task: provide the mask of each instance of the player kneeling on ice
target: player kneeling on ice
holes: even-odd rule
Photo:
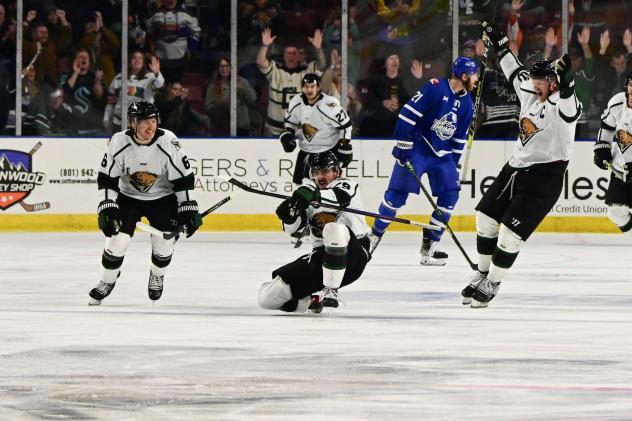
[[[294,191],[292,197],[282,202],[275,212],[283,223],[284,230],[291,233],[303,229],[308,223],[313,248],[311,252],[279,268],[272,272],[272,281],[264,283],[259,289],[259,303],[262,308],[289,312],[322,311],[323,307],[338,307],[338,289],[353,282],[359,278],[369,260],[369,228],[365,221],[364,216],[320,207],[318,203],[325,203],[356,209],[363,209],[363,204],[357,183],[340,177],[341,173],[340,163],[334,152],[329,151],[310,155],[309,166],[313,180],[304,179],[302,185]]]
[[[630,147],[632,143],[632,103],[632,71],[625,76],[624,92],[618,93],[611,98],[601,118],[601,125],[594,148],[594,162],[599,168],[612,170],[609,185],[605,195],[605,202],[608,206],[608,216],[626,236],[632,236],[632,151]]]
[[[484,36],[490,40],[500,58],[500,65],[506,77],[512,84],[521,104],[519,124],[520,133],[509,159],[476,207],[478,271],[468,285],[462,290],[463,304],[469,304],[473,307],[486,307],[497,293],[501,282],[516,259],[521,247],[556,203],[562,190],[564,177],[572,151],[577,120],[581,113],[581,106],[575,94],[570,58],[567,54],[556,60],[539,60],[530,69],[526,69],[509,49],[508,37],[489,24],[483,22]]]
[[[184,226],[187,237],[191,236],[202,223],[196,200],[191,199],[190,193],[194,188],[194,177],[187,159],[175,134],[170,131],[157,128],[159,117],[156,107],[148,102],[142,101],[131,104],[128,109],[129,130],[115,133],[108,143],[105,154],[101,162],[97,181],[101,200],[98,207],[98,225],[107,238],[102,257],[103,273],[98,285],[90,291],[91,305],[97,305],[112,292],[137,222],[145,215],[153,227],[163,231],[171,231]],[[149,277],[148,290],[149,298],[154,301],[162,296],[164,275],[173,255],[176,238],[166,240],[157,236],[152,236],[152,263]]]

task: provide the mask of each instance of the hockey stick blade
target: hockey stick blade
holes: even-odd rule
[[[22,206],[25,211],[30,212],[38,211],[48,209],[50,208],[50,203],[48,202],[43,202],[34,204],[30,204],[24,203],[22,200],[18,203]]]
[[[441,230],[442,228],[435,225],[425,224],[401,218],[387,216],[363,210],[342,207],[332,204],[324,202],[312,203],[314,205],[344,212],[357,214],[390,221],[433,230]],[[242,182],[233,178],[228,181],[234,185],[248,192],[252,193],[286,200],[292,197],[276,193],[255,189]]]

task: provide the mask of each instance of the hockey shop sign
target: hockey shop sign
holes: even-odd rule
[[[46,177],[45,173],[33,171],[32,156],[40,148],[41,144],[39,141],[29,153],[15,150],[0,149],[0,209],[3,211],[18,203],[27,211],[33,211],[45,209],[51,206],[46,202],[35,205],[31,205],[24,202],[24,201],[36,187],[44,184]]]

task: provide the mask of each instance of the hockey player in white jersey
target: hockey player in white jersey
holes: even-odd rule
[[[99,227],[107,237],[102,257],[102,276],[97,286],[90,291],[91,305],[97,305],[110,294],[120,273],[126,250],[134,233],[135,225],[145,215],[151,225],[159,230],[170,231],[180,226],[184,227],[187,237],[191,236],[202,223],[197,204],[191,197],[191,192],[194,188],[194,176],[186,156],[177,138],[172,132],[158,128],[159,115],[155,105],[141,100],[128,106],[129,130],[115,133],[108,143],[106,151],[101,162],[97,181],[101,200],[98,207],[98,219]],[[167,240],[153,235],[151,239],[152,246],[151,267],[148,285],[148,296],[153,302],[162,296],[164,275],[171,260],[176,238]]]
[[[624,91],[613,96],[609,101],[601,117],[601,125],[594,148],[594,162],[599,168],[611,170],[610,182],[605,195],[605,202],[608,206],[608,217],[625,235],[632,236],[632,105],[632,71],[626,75]]]
[[[485,307],[498,291],[501,282],[517,257],[521,247],[552,208],[562,191],[564,175],[572,152],[576,123],[581,113],[581,106],[575,94],[573,75],[568,54],[556,60],[540,60],[528,71],[510,50],[508,37],[487,22],[483,22],[483,36],[489,39],[500,58],[500,65],[506,77],[514,87],[521,105],[519,120],[519,135],[510,158],[476,207],[478,271],[469,284],[462,292],[463,303],[476,307]]]
[[[259,290],[259,304],[263,309],[280,310],[289,312],[322,311],[323,307],[338,307],[338,289],[353,282],[359,278],[369,260],[369,228],[363,216],[318,206],[318,203],[328,203],[355,209],[362,209],[363,205],[358,185],[353,181],[340,177],[341,173],[340,163],[333,152],[328,151],[311,155],[309,163],[313,180],[305,179],[303,185],[296,189],[291,198],[284,201],[276,210],[276,214],[283,223],[284,230],[291,232],[302,230],[305,225],[309,226],[313,251],[281,267],[272,272],[272,281],[264,283]]]
[[[351,143],[352,124],[348,115],[341,106],[338,99],[322,93],[320,87],[320,76],[314,73],[309,73],[302,78],[302,94],[293,97],[286,112],[284,122],[284,129],[279,138],[285,151],[289,153],[294,151],[298,143],[299,151],[294,170],[293,180],[295,184],[300,185],[303,179],[308,176],[308,168],[307,161],[310,154],[332,151],[336,154],[344,169],[352,160],[352,148]]]

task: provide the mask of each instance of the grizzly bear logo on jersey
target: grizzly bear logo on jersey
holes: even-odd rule
[[[158,178],[158,175],[149,172],[141,171],[134,172],[136,173],[126,175],[127,179],[134,188],[143,193],[148,192],[155,183]]]
[[[306,141],[310,142],[316,134],[318,131],[318,129],[310,125],[311,124],[304,123],[302,126],[302,131]]]
[[[621,152],[625,152],[632,144],[632,134],[631,134],[626,131],[622,129],[620,129],[616,132],[616,136],[618,147],[620,148]]]
[[[335,222],[337,217],[336,213],[328,212],[319,212],[312,217],[309,224],[310,224],[311,232],[315,237],[322,237],[322,232],[326,224],[331,222]]]
[[[525,146],[532,138],[536,134],[542,130],[537,127],[533,121],[526,117],[523,117],[520,121],[519,125],[520,127],[520,132],[519,137],[523,146]]]

